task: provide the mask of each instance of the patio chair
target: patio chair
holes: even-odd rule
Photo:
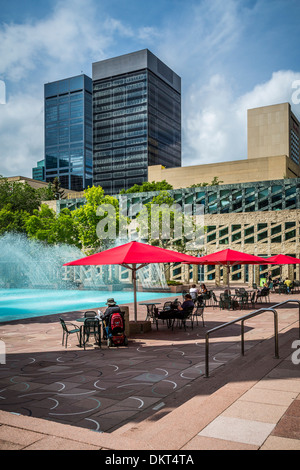
[[[192,315],[193,317],[193,321],[194,321],[196,317],[197,324],[198,326],[198,317],[201,317],[202,319],[203,327],[205,327],[204,316],[204,305],[198,305],[200,306],[196,306],[195,310],[194,310]]]
[[[276,291],[280,294],[287,294],[288,292],[287,293],[287,288],[286,284],[285,284],[282,283],[278,285],[278,290]]]
[[[219,302],[217,298],[215,293],[212,290],[212,294],[211,305],[214,307],[212,308],[219,307]]]
[[[294,292],[299,292],[299,288],[300,284],[299,281],[295,280],[293,282],[294,287],[293,285],[293,288]]]
[[[219,303],[220,309],[226,309],[226,307],[229,311],[232,306],[232,301],[231,296],[228,295],[224,293],[221,293],[220,295],[220,299]]]
[[[257,293],[256,302],[258,302],[259,297],[262,301],[264,299],[266,300],[267,298],[269,303],[270,301],[269,292],[269,288],[265,288],[267,289],[262,289],[261,291]]]
[[[252,286],[253,289],[257,290],[258,288],[256,283],[253,283]]]
[[[155,322],[155,313],[157,309],[156,308],[154,304],[148,304],[150,305],[146,305],[147,310],[146,321],[152,319],[153,323]]]
[[[86,317],[86,318],[82,327],[82,341],[84,348],[85,349],[86,349],[86,345],[89,340],[90,336],[94,336],[95,342],[97,344],[101,347],[101,340],[100,323],[98,318],[96,319],[97,318]]]
[[[97,313],[94,311],[87,311],[84,313],[84,317],[87,318],[92,318],[96,317]]]
[[[255,308],[255,306],[256,294],[257,294],[255,290],[253,293],[252,291],[252,293],[249,300],[248,305],[251,305],[251,307]]]
[[[189,319],[191,322],[191,327],[193,330],[193,315],[194,307],[190,307],[190,308],[184,310],[179,314],[177,315],[175,314],[171,324],[173,331],[174,324],[176,320],[178,320],[179,326],[180,328],[184,327],[184,328],[186,332],[186,323]]]
[[[204,301],[205,305],[208,305],[209,304],[212,297],[212,291],[210,290],[205,294],[201,294],[200,296],[203,301]]]
[[[172,303],[172,301],[168,301],[164,303],[163,310],[166,310],[171,309],[173,301]]]
[[[249,296],[247,292],[240,292],[238,297],[237,300],[241,309],[242,309],[248,305]]]
[[[65,322],[62,318],[59,318],[63,330],[62,345],[64,345],[64,340],[65,342],[65,346],[67,349],[67,342],[69,335],[73,334],[77,334],[78,339],[80,346],[81,344],[81,328],[74,324],[69,322]]]
[[[174,316],[171,316],[170,313],[171,308],[169,306],[169,308],[158,311],[158,310],[156,311],[154,321],[155,319],[156,327],[157,331],[158,329],[158,321],[161,320],[162,320],[163,324],[166,321],[167,326],[169,329],[172,325],[172,321],[173,323]]]

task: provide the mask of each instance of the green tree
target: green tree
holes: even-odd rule
[[[150,202],[144,205],[137,217],[138,226],[137,230],[140,234],[140,238],[144,239],[149,243],[153,245],[175,250],[181,252],[199,252],[200,242],[206,228],[201,224],[202,220],[194,214],[190,214],[172,197],[168,191],[162,191],[152,199]]]
[[[80,242],[78,239],[78,235],[72,212],[68,209],[64,209],[57,215],[47,204],[42,204],[40,210],[36,210],[26,221],[26,231],[29,238],[33,238],[51,244],[63,243],[77,246],[77,247],[81,248]]]
[[[141,234],[143,237],[147,234],[147,242],[155,246],[174,249],[183,252],[185,249],[185,243],[183,235],[180,229],[183,225],[183,214],[181,208],[175,205],[175,199],[170,195],[168,191],[160,191],[158,195],[154,196],[150,202],[144,205],[142,210],[137,217],[137,222],[139,223]],[[179,232],[181,232],[181,236],[177,236]]]
[[[224,182],[218,179],[220,178],[215,176],[211,182],[212,183],[207,183],[205,182],[201,183],[193,184],[190,186],[189,186],[190,188],[201,187],[211,186],[218,185],[223,183]]]
[[[7,204],[7,205],[3,207],[0,211],[0,236],[7,232],[17,232],[26,233],[26,222],[30,216],[28,212],[23,210],[19,211],[13,211],[11,204]]]
[[[47,187],[38,188],[36,191],[41,202],[42,201],[47,201],[54,200],[56,199],[55,194],[54,188],[52,183],[50,182],[49,182]]]
[[[9,182],[6,178],[0,179],[0,209],[4,207],[9,203],[12,211],[26,211],[33,214],[33,211],[39,207],[40,203],[40,198],[37,190],[32,187],[27,183],[15,182]]]
[[[119,223],[120,219],[119,208],[119,203],[117,199],[111,196],[105,194],[101,186],[96,187],[94,186],[84,191],[84,196],[86,199],[86,204],[73,212],[74,221],[78,236],[80,242],[84,251],[89,254],[109,248],[114,243],[119,231]],[[104,221],[108,232],[110,227],[115,227],[115,235],[111,238],[106,238],[105,236],[99,237],[99,230],[97,234],[97,228],[100,223]],[[112,209],[112,214],[104,209],[108,206],[108,209]]]
[[[64,191],[61,187],[60,181],[58,177],[55,177],[52,184],[52,188],[54,195],[54,199],[61,200],[59,199],[64,199],[65,195]]]
[[[139,192],[150,192],[168,190],[172,190],[173,186],[169,184],[166,180],[164,180],[160,182],[144,182],[144,183],[140,185],[136,184],[127,190],[124,190],[124,189],[120,191],[120,194],[127,194]]]

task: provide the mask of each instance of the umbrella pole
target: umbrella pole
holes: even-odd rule
[[[137,322],[137,288],[136,271],[136,266],[134,263],[132,266],[132,277],[133,281],[134,297],[134,321]]]
[[[133,263],[131,266],[127,264],[123,263],[122,266],[132,271],[132,278],[134,294],[134,321],[137,322],[137,278],[136,276],[137,270],[147,266],[148,263],[141,264],[138,268],[136,267],[137,265]]]
[[[227,280],[228,292],[229,294],[230,284],[230,266],[231,265],[227,264]]]

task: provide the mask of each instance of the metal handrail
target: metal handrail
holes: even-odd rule
[[[231,321],[224,324],[218,326],[206,332],[206,347],[205,370],[205,376],[209,378],[209,336],[211,333],[241,321],[241,347],[242,355],[244,355],[244,322],[248,319],[261,314],[262,313],[270,311],[274,313],[274,325],[275,347],[275,357],[279,359],[278,346],[278,315],[277,311],[273,308],[262,308],[255,311]]]
[[[286,304],[289,303],[296,303],[298,304],[299,312],[299,339],[300,337],[300,301],[295,299],[290,299],[274,305],[272,305],[272,308],[276,308]]]

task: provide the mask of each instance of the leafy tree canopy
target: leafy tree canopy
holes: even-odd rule
[[[136,184],[127,190],[122,190],[121,189],[120,194],[127,194],[139,192],[149,192],[167,190],[172,190],[173,186],[169,184],[166,180],[164,180],[160,182],[144,182],[144,183],[140,185]]]

